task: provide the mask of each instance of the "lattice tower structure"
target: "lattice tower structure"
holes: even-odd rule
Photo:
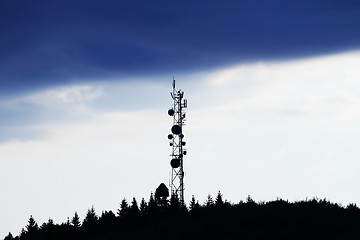
[[[184,204],[184,161],[184,155],[188,154],[185,148],[186,143],[184,140],[183,127],[185,124],[185,119],[186,115],[185,110],[187,107],[187,101],[184,97],[184,92],[181,90],[176,90],[175,85],[175,80],[173,80],[171,96],[173,100],[173,106],[168,110],[168,114],[173,117],[173,125],[171,129],[171,134],[168,135],[168,139],[170,140],[170,146],[172,147],[171,158],[170,164],[172,168],[170,183],[171,195],[176,194],[180,201]]]

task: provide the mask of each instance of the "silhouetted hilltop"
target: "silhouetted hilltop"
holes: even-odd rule
[[[68,240],[75,239],[97,240],[134,239],[360,239],[360,209],[354,204],[343,207],[325,200],[315,199],[291,203],[280,199],[274,201],[257,203],[248,197],[246,201],[233,204],[223,200],[220,191],[214,201],[210,195],[205,203],[201,204],[193,197],[188,207],[184,205],[174,196],[168,201],[159,201],[152,193],[147,203],[143,198],[139,204],[134,197],[131,202],[123,199],[116,214],[111,211],[104,211],[99,217],[96,213],[94,207],[89,209],[84,220],[81,222],[77,213],[65,223],[55,224],[51,219],[39,226],[31,215],[28,223],[18,236],[14,237],[9,233],[5,240],[15,239],[20,240],[64,239]]]

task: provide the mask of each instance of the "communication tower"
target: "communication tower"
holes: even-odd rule
[[[185,119],[186,115],[183,109],[187,108],[187,100],[183,98],[185,93],[181,90],[176,90],[175,85],[175,79],[173,79],[171,96],[173,100],[173,106],[168,110],[168,114],[173,118],[173,125],[171,129],[171,134],[168,135],[168,139],[170,140],[170,145],[172,148],[171,158],[170,164],[172,168],[170,188],[171,190],[171,195],[176,194],[179,198],[182,203],[184,203],[184,182],[183,159],[187,152],[185,148],[186,142],[184,141],[183,128],[185,124]]]

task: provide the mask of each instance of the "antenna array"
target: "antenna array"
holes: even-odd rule
[[[182,129],[185,124],[185,119],[186,115],[183,109],[187,108],[187,100],[183,98],[184,94],[183,90],[176,90],[175,85],[175,79],[173,79],[173,89],[171,93],[170,93],[173,100],[173,107],[168,110],[168,114],[173,117],[173,125],[171,129],[171,134],[168,135],[168,139],[170,140],[170,145],[172,148],[171,158],[170,164],[172,168],[171,181],[170,185],[171,191],[171,195],[176,194],[179,198],[182,203],[184,203],[184,182],[183,159],[187,152],[188,151],[184,148],[187,142],[183,141],[184,137]]]

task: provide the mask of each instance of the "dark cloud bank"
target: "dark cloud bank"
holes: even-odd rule
[[[150,1],[140,0],[122,1],[118,0],[106,1],[95,0],[77,1],[47,1],[43,0],[33,1],[7,1],[0,1],[0,88],[1,94],[74,81],[119,76],[145,75],[157,73],[170,74],[175,72],[207,69],[243,61],[252,61],[262,59],[278,59],[300,57],[359,48],[360,42],[360,4],[356,1],[336,0],[322,1],[307,0],[297,1],[280,0],[276,1],[258,0],[222,1],[218,0],[198,1],[170,1],[166,0]]]

